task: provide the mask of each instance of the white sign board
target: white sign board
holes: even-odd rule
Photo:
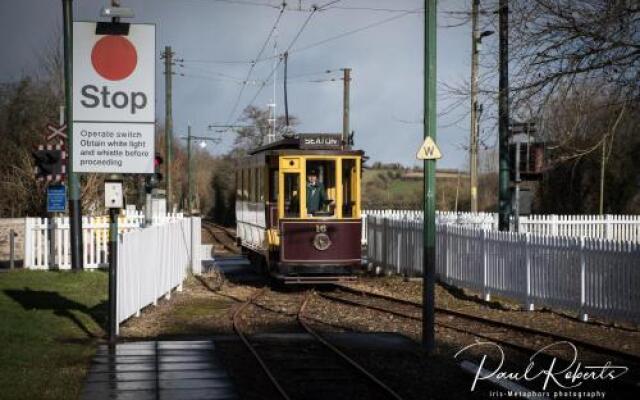
[[[96,35],[96,22],[73,22],[73,168],[75,172],[110,173],[154,173],[155,96],[155,26],[147,24],[130,24],[129,35]]]

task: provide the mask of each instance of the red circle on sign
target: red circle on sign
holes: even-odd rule
[[[91,53],[91,59],[93,67],[99,75],[106,79],[114,81],[125,79],[135,70],[137,63],[137,53],[135,48],[131,42],[123,36],[110,35],[102,38],[95,43]]]

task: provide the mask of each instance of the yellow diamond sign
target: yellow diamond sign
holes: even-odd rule
[[[431,137],[427,136],[419,149],[417,153],[417,159],[425,160],[440,159],[442,155],[438,147]]]

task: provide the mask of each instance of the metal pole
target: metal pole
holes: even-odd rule
[[[192,148],[191,125],[188,125],[187,144],[188,168],[188,202],[187,200],[190,215],[193,211],[193,199],[194,195],[193,190],[193,175]]]
[[[470,136],[470,188],[471,212],[478,212],[477,192],[478,186],[478,178],[477,174],[478,164],[478,132],[477,128],[478,124],[478,106],[477,102],[478,86],[478,52],[477,43],[479,39],[478,30],[478,16],[479,0],[472,0],[472,46],[471,69],[471,113]]]
[[[511,202],[509,188],[509,167],[508,136],[509,112],[509,92],[508,69],[508,0],[500,0],[499,5],[499,194],[498,198],[499,202],[499,230],[504,231],[509,231],[509,221]]]
[[[62,0],[63,8],[63,38],[64,60],[65,96],[65,110],[67,126],[68,165],[67,166],[68,176],[69,204],[71,259],[73,270],[83,270],[83,248],[80,181],[78,174],[73,171],[73,112],[72,103],[73,83],[72,79],[73,75],[73,58],[72,54],[73,48],[73,29],[72,0]]]
[[[108,320],[109,324],[108,329],[108,338],[110,344],[114,344],[116,340],[117,318],[117,252],[118,248],[117,244],[118,236],[118,219],[119,209],[111,208],[109,211],[110,220],[109,239],[109,316]]]
[[[521,181],[520,176],[520,146],[521,144],[519,140],[515,144],[515,168],[514,181],[515,181],[513,210],[514,220],[514,228],[516,232],[519,232],[519,211],[520,185]]]
[[[289,125],[289,120],[288,103],[287,82],[288,59],[288,52],[285,52],[284,55],[284,96],[285,118],[286,126],[288,129]]]
[[[165,64],[165,169],[166,193],[168,212],[172,212],[173,200],[171,171],[172,157],[173,126],[172,115],[172,61],[173,53],[170,46],[165,46],[164,56]]]
[[[606,152],[606,142],[607,138],[606,135],[603,139],[602,148],[601,161],[600,182],[599,205],[599,214],[603,216],[604,210],[604,196],[605,174]]]
[[[16,234],[14,230],[12,228],[9,233],[9,237],[10,257],[10,262],[9,266],[11,270],[15,268],[15,238]]]
[[[344,68],[343,71],[343,125],[342,140],[344,144],[348,139],[350,128],[350,85],[351,77],[350,79],[351,68]]]
[[[424,226],[423,261],[423,310],[422,341],[423,349],[428,353],[432,353],[435,349],[435,309],[434,305],[435,299],[435,209],[436,193],[435,178],[436,160],[424,160],[424,217],[423,222]],[[436,104],[436,29],[437,15],[436,10],[437,0],[425,0],[425,22],[424,35],[425,50],[424,69],[425,73],[424,84],[424,137],[430,136],[435,142],[436,136],[436,119],[437,115]]]

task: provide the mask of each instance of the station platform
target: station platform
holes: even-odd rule
[[[238,399],[236,391],[227,373],[217,357],[214,341],[153,341],[121,343],[112,348],[102,344],[98,349],[93,359],[81,397],[84,400],[99,400],[103,399],[120,400],[134,399],[139,400],[153,399],[158,400],[217,400]]]

